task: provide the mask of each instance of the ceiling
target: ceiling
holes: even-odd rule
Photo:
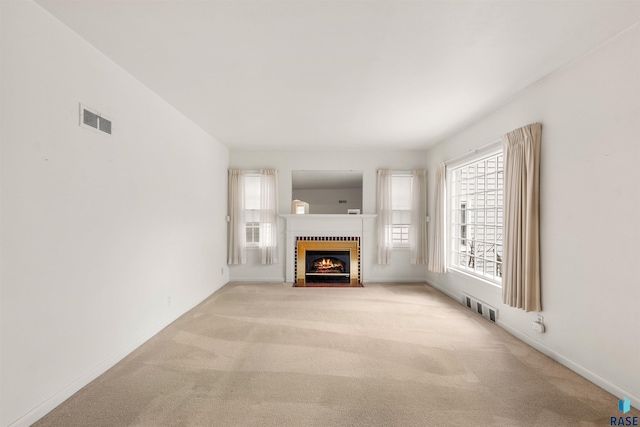
[[[265,0],[255,1],[171,0],[36,0],[43,7],[230,149],[423,149],[464,127],[522,90],[640,21],[640,1],[581,1],[411,1]]]

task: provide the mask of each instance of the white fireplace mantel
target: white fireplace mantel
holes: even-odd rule
[[[377,217],[377,214],[280,214],[281,217],[286,218],[294,218],[304,220],[304,219],[315,218],[343,218],[349,217],[350,218],[373,218]]]
[[[279,215],[286,220],[286,282],[295,282],[294,262],[296,238],[305,236],[314,237],[359,237],[362,261],[361,270],[362,281],[365,282],[367,278],[368,265],[371,258],[374,239],[375,219],[377,215],[371,214],[283,214]]]

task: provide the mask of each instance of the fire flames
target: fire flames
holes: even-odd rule
[[[321,258],[313,262],[313,270],[319,272],[344,272],[344,264],[340,261],[336,259],[328,258]]]

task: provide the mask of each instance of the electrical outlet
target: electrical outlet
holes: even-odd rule
[[[535,331],[539,333],[544,333],[545,331],[545,325],[537,321],[533,321],[532,323],[532,327],[534,330]]]
[[[532,322],[532,327],[536,332],[540,333],[544,333],[545,331],[544,319],[542,315],[538,314],[536,316],[536,320]]]
[[[221,275],[224,275],[224,267],[222,267],[221,270]]]

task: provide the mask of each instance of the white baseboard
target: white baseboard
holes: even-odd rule
[[[388,277],[382,278],[377,278],[368,278],[365,280],[363,280],[363,284],[372,283],[425,283],[424,278],[386,278]]]
[[[231,277],[230,280],[232,282],[284,282],[286,281],[284,277],[262,277],[258,278],[254,277]]]
[[[428,285],[434,288],[443,293],[454,300],[458,301],[461,305],[462,303],[462,295],[459,296],[459,297],[450,292],[449,290],[444,288],[429,281],[425,281]]]
[[[552,349],[526,335],[498,319],[496,324],[517,338],[586,379],[618,398],[623,397],[627,397],[630,401],[632,406],[636,408],[640,408],[640,396],[623,389],[581,365]],[[458,296],[453,294],[446,289],[431,282],[427,281],[429,285],[448,296],[462,305],[462,295]],[[613,414],[616,407],[612,407]]]
[[[214,293],[224,285],[224,283],[213,291],[209,291],[204,295],[189,304],[170,313],[168,317],[164,319],[149,330],[122,348],[110,355],[102,362],[60,390],[15,421],[8,425],[8,427],[28,427],[50,412],[92,381],[104,373],[166,327]]]
[[[640,408],[640,397],[632,393],[621,388],[590,370],[550,348],[535,340],[523,333],[502,322],[498,319],[497,324],[512,335],[554,360],[605,390],[618,398],[627,397],[635,408]],[[612,406],[612,414],[616,408]]]

